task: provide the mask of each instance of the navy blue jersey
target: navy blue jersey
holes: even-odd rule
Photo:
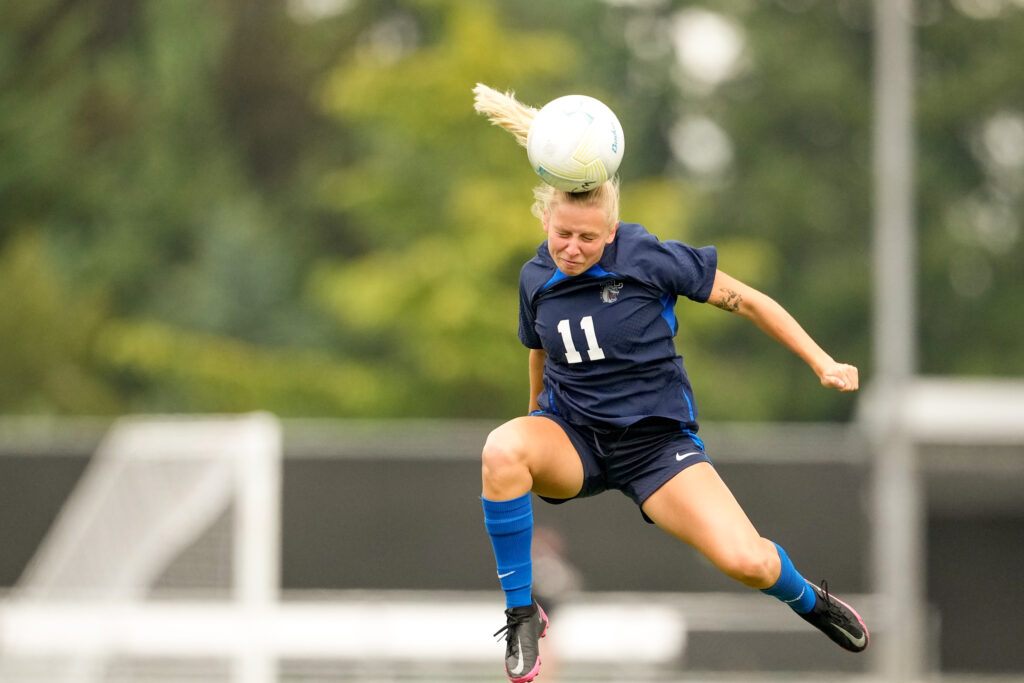
[[[579,425],[608,424],[624,427],[646,417],[659,416],[687,423],[696,421],[697,411],[690,383],[673,339],[678,328],[673,308],[679,295],[704,303],[711,294],[717,266],[717,250],[713,247],[695,248],[677,241],[661,241],[639,224],[620,223],[614,241],[605,247],[601,260],[581,275],[566,276],[557,269],[544,242],[534,258],[523,266],[520,277],[520,314],[519,337],[526,347],[547,351],[540,407]]]

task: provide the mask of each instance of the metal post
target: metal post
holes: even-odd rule
[[[881,402],[871,411],[880,418],[872,424],[875,440],[873,472],[874,508],[873,576],[881,607],[879,616],[884,635],[873,644],[874,663],[880,679],[896,683],[922,680],[925,670],[922,551],[924,526],[923,503],[915,457],[915,444],[902,418],[901,406],[916,371],[916,266],[913,200],[913,57],[912,4],[907,0],[874,0],[875,34],[874,82],[875,86],[874,172],[875,186],[874,227],[874,400]]]

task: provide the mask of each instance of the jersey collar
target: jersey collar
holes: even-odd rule
[[[542,286],[541,291],[545,290],[564,280],[574,277],[581,277],[588,276],[596,278],[609,277],[618,277],[615,273],[607,271],[598,264],[596,264],[577,276],[573,276],[567,275],[556,268],[554,275]]]

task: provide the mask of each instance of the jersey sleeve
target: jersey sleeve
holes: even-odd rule
[[[659,290],[688,298],[701,303],[706,302],[711,294],[716,273],[718,260],[717,250],[714,246],[694,247],[679,241],[671,240],[660,241],[657,237],[646,232],[638,242],[634,258],[638,261],[641,270]]]
[[[531,349],[542,349],[542,343],[535,327],[536,313],[533,304],[533,295],[526,283],[526,267],[520,275],[519,290],[519,325],[518,336],[523,345]]]
[[[671,281],[677,288],[677,293],[698,302],[705,303],[711,295],[717,269],[718,255],[715,246],[695,247],[676,241],[666,241],[661,244],[671,253],[673,258],[679,265],[675,271],[670,273]]]

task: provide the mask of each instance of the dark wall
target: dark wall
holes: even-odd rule
[[[284,486],[284,584],[296,588],[403,588],[498,589],[490,546],[483,525],[479,494],[479,464],[474,461],[327,461],[304,460],[287,463]],[[863,502],[864,474],[859,467],[843,465],[804,465],[785,468],[732,464],[719,466],[719,470],[762,533],[783,545],[806,574],[816,580],[823,577],[846,592],[866,591],[868,525]],[[643,521],[635,504],[614,490],[596,497],[553,506],[534,498],[535,522],[557,529],[566,539],[569,558],[581,569],[587,587],[594,590],[711,591],[745,589],[720,574],[690,548]]]
[[[942,670],[959,672],[1024,673],[1024,650],[1016,640],[1018,634],[1012,626],[1013,615],[1024,614],[1024,592],[1021,588],[1021,568],[1024,564],[1024,517],[996,516],[966,518],[932,518],[928,530],[928,599],[939,607],[939,653]]]
[[[0,457],[0,587],[10,587],[15,583],[56,516],[60,508],[83,472],[88,461],[84,454],[79,456],[12,456]]]

